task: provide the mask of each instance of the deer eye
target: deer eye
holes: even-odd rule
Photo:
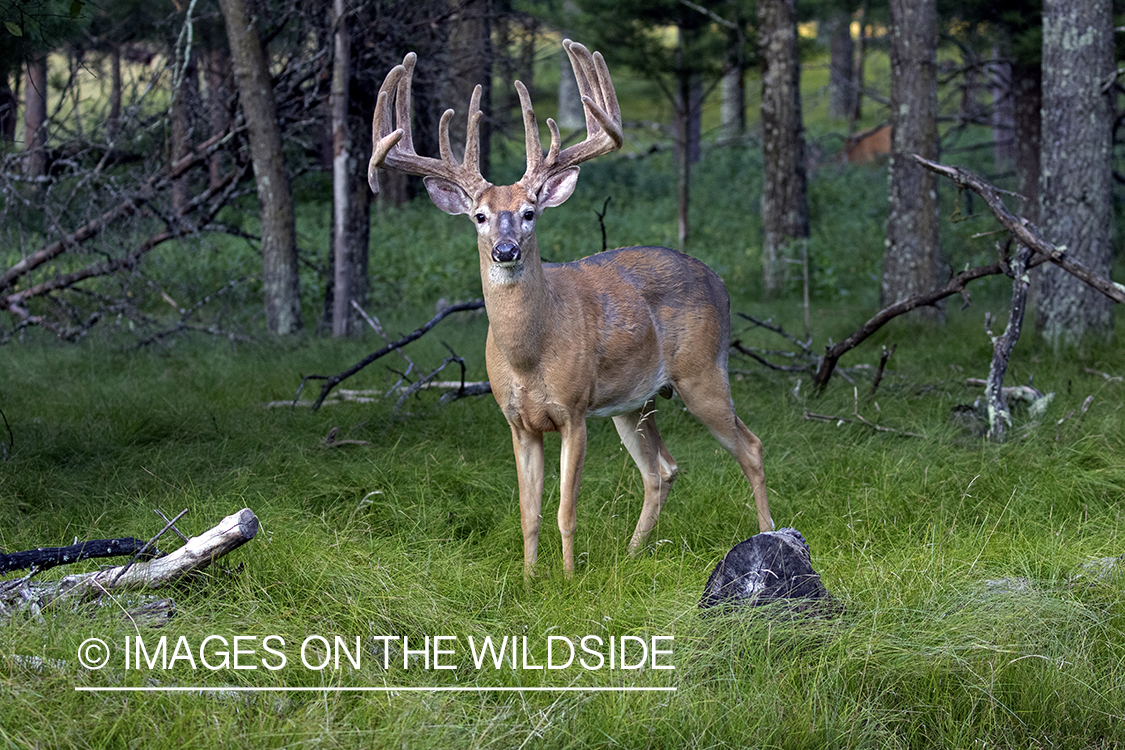
[[[479,224],[483,224],[487,221],[487,217],[482,213],[478,213],[474,215],[474,220]]]
[[[530,221],[534,220],[535,216],[534,212],[531,210],[526,210],[523,215],[523,219],[526,221]]]

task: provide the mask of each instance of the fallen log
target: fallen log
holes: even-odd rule
[[[39,572],[56,566],[77,562],[85,559],[111,557],[138,554],[144,554],[149,558],[158,557],[161,553],[154,548],[145,549],[147,542],[130,537],[123,538],[85,541],[62,547],[40,548],[5,554],[0,554],[0,574],[16,570],[35,568]]]
[[[21,579],[0,582],[0,622],[19,610],[29,609],[35,615],[45,607],[63,600],[82,601],[115,591],[152,589],[171,583],[208,567],[212,562],[234,550],[254,537],[259,529],[259,521],[251,509],[245,508],[221,520],[208,531],[187,540],[184,546],[167,555],[147,561],[136,561],[90,573],[70,575],[52,582],[30,582],[33,573]]]

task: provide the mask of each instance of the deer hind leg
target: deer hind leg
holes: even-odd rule
[[[756,505],[760,531],[772,531],[774,527],[769,508],[762,458],[762,444],[759,438],[745,426],[735,413],[725,372],[717,368],[710,373],[701,373],[676,383],[676,390],[682,397],[688,410],[705,425],[716,439],[735,459],[751,485]]]
[[[574,573],[574,535],[577,524],[577,498],[586,449],[587,435],[584,416],[567,424],[560,428],[561,438],[560,482],[561,488],[558,516],[558,525],[561,534],[564,572],[568,577]]]
[[[517,468],[521,517],[521,525],[524,543],[525,575],[532,576],[537,558],[538,535],[541,521],[541,512],[544,481],[544,449],[543,434],[521,429],[511,424]]]
[[[640,470],[642,475],[645,493],[642,511],[628,548],[631,555],[636,553],[646,540],[654,527],[678,470],[677,464],[666,448],[656,428],[654,417],[655,413],[654,402],[650,400],[642,409],[612,418],[623,443]]]

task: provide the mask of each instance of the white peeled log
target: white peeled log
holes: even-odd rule
[[[213,561],[227,554],[253,538],[259,529],[259,520],[249,508],[245,508],[219,521],[216,526],[197,536],[190,538],[184,546],[163,557],[123,566],[117,566],[89,574],[67,576],[59,581],[60,598],[74,596],[83,597],[114,590],[157,588],[191,573],[205,569]]]

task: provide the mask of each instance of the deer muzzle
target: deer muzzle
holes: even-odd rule
[[[511,242],[502,242],[497,244],[493,247],[491,255],[492,259],[495,263],[507,264],[514,263],[520,260],[521,254],[519,245]]]

